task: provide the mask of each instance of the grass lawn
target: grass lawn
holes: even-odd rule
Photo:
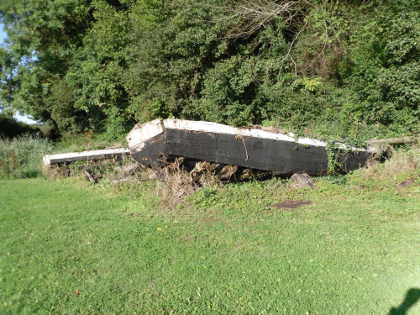
[[[133,314],[137,313],[198,314],[214,313],[269,314],[388,314],[392,308],[400,305],[409,291],[412,303],[420,293],[420,241],[420,193],[419,180],[413,185],[399,189],[395,184],[409,176],[402,174],[384,181],[373,180],[357,175],[341,178],[325,178],[317,181],[315,190],[291,190],[280,180],[228,185],[221,188],[206,188],[196,193],[185,203],[171,210],[164,210],[146,187],[118,193],[106,186],[88,186],[76,180],[54,180],[36,179],[0,181],[0,314]],[[271,208],[272,204],[286,199],[305,199],[313,201],[312,205],[289,211]],[[420,302],[408,309],[408,314],[420,314]]]

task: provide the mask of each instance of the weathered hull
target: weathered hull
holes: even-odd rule
[[[317,140],[304,138],[296,139],[288,135],[270,132],[259,129],[242,129],[214,123],[170,119],[166,120],[158,120],[137,126],[130,132],[127,138],[132,157],[142,164],[148,166],[158,166],[163,157],[183,157],[189,159],[200,160],[255,169],[272,172],[279,175],[289,175],[299,172],[305,172],[312,176],[325,175],[328,169],[328,155],[325,143]],[[348,152],[342,149],[339,155],[342,171],[349,171],[363,166],[372,154],[366,150],[355,150]]]

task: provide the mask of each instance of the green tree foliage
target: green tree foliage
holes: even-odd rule
[[[89,27],[92,20],[90,10],[90,6],[86,1],[78,0],[59,0],[55,1],[39,0],[19,0],[6,2],[0,7],[0,11],[7,30],[10,44],[8,51],[9,56],[15,60],[15,67],[7,75],[18,83],[13,94],[7,96],[13,99],[13,104],[15,108],[31,114],[35,117],[46,121],[50,120],[62,130],[76,131],[86,126],[84,116],[73,105],[68,97],[58,100],[57,93],[61,93],[61,87],[67,86],[61,82],[68,70],[75,53],[83,44],[84,34]],[[75,120],[79,123],[74,125]],[[66,90],[62,93],[66,95]]]
[[[3,103],[31,114],[38,119],[49,121],[62,132],[104,131],[111,137],[121,136],[138,121],[142,122],[159,117],[174,117],[221,122],[235,125],[274,124],[307,132],[328,133],[345,137],[375,136],[418,132],[419,125],[420,77],[419,45],[420,23],[418,2],[414,0],[395,1],[261,0],[67,0],[18,0],[1,2],[0,13],[9,35],[9,46],[0,51],[0,92]]]

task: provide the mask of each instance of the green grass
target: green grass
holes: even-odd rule
[[[402,167],[394,176],[386,165],[369,172],[361,172],[345,177],[320,179],[316,181],[317,190],[293,190],[281,180],[230,185],[201,190],[173,209],[160,208],[158,199],[151,194],[151,184],[139,183],[136,189],[116,191],[105,185],[89,186],[74,179],[49,181],[42,179],[0,181],[0,314],[92,314],[179,313],[190,314],[231,313],[246,314],[265,313],[296,314],[387,314],[393,306],[398,306],[410,288],[420,288],[420,171]],[[285,199],[305,199],[313,201],[312,205],[290,211],[275,210],[270,205]],[[399,189],[396,184],[408,178],[417,178],[413,185]],[[419,304],[410,308],[408,314],[419,314],[420,308]]]

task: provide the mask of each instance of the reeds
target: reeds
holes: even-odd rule
[[[40,175],[42,171],[41,161],[43,155],[51,151],[53,146],[47,139],[30,136],[23,136],[11,139],[4,139],[0,138],[0,178],[27,178],[36,177]]]

